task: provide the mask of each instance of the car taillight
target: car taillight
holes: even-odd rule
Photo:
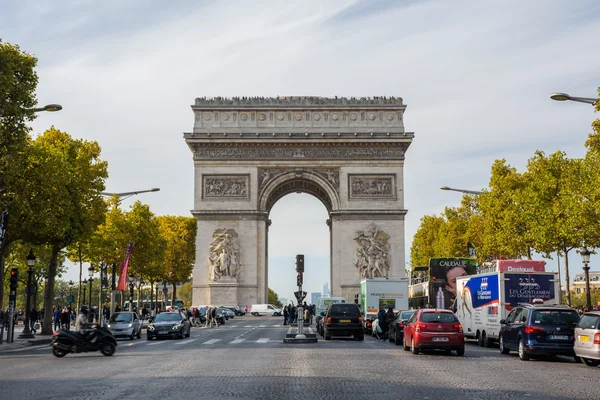
[[[426,325],[418,323],[416,324],[415,325],[415,332],[421,332],[421,329],[424,329]]]
[[[545,328],[528,325],[525,328],[525,333],[533,334],[534,333],[539,333],[544,331],[544,329]]]
[[[461,324],[459,323],[453,325],[454,329],[458,332],[461,333],[463,332],[463,328]]]
[[[331,323],[331,317],[327,317],[326,323],[329,324]]]
[[[600,344],[600,333],[596,333],[594,336],[594,344]]]
[[[398,324],[399,327],[403,327],[404,325],[402,321],[401,320]]]
[[[358,322],[362,324],[363,322],[362,316],[359,316],[358,321]]]

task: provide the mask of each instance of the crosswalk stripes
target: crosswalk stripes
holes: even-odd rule
[[[195,341],[198,339],[190,339],[186,340],[183,340],[175,343],[175,345],[184,344],[190,343]]]
[[[228,343],[232,344],[236,344],[241,343],[245,341],[245,339],[235,339],[230,342]]]
[[[256,343],[268,343],[270,339],[268,338],[261,338],[257,340]]]
[[[202,343],[202,344],[207,345],[213,344],[218,342],[222,339],[212,339],[208,340]]]
[[[166,341],[162,340],[164,341],[156,341],[152,343],[148,343],[149,346],[151,346],[163,344],[168,342]]]

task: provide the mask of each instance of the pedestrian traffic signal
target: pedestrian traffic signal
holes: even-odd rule
[[[296,257],[296,271],[299,273],[303,273],[304,271],[304,255],[300,254],[299,253]]]
[[[302,286],[303,282],[303,274],[302,272],[298,272],[297,277],[297,286]]]
[[[354,302],[357,304],[359,304],[359,294],[355,294]]]
[[[18,285],[18,281],[19,271],[17,268],[12,268],[10,272],[10,290],[17,290]]]

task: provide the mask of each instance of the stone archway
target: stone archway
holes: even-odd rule
[[[183,135],[194,156],[195,180],[194,216],[198,219],[198,234],[196,244],[196,261],[193,273],[193,304],[249,304],[266,302],[268,277],[268,215],[274,203],[288,193],[299,192],[310,193],[322,202],[328,210],[331,241],[331,294],[351,299],[358,290],[360,279],[366,276],[404,277],[404,229],[403,178],[404,155],[414,136],[404,131],[403,114],[406,107],[400,98],[340,99],[305,97],[271,98],[197,99],[193,109],[195,116],[194,130]]]

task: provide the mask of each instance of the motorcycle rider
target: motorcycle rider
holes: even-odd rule
[[[86,305],[82,305],[80,309],[80,313],[77,317],[75,325],[75,332],[79,334],[82,340],[92,343],[96,342],[97,336],[94,329],[89,329],[96,326],[88,322],[88,309]],[[85,342],[80,344],[85,345]]]

